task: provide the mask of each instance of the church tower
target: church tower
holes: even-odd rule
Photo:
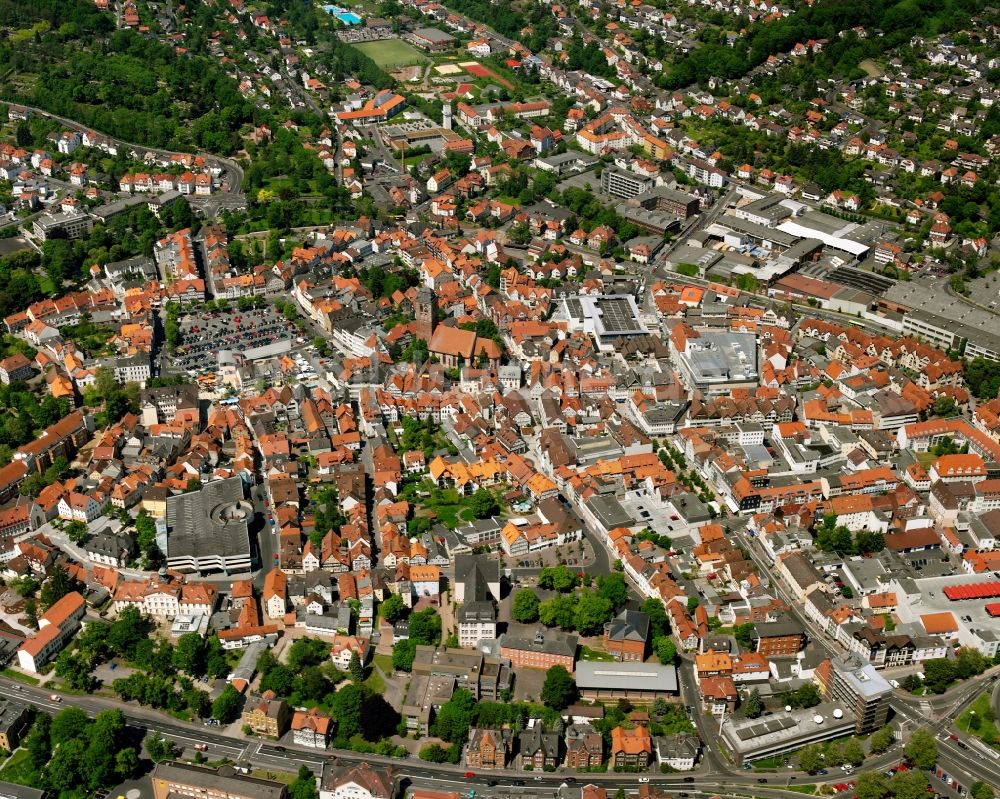
[[[437,305],[435,294],[429,289],[425,287],[418,291],[415,303],[415,336],[429,343],[436,325]]]

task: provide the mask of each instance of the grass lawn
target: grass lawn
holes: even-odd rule
[[[591,661],[610,662],[614,660],[613,656],[605,652],[594,650],[586,646],[581,646],[580,655],[579,659],[583,661]]]
[[[385,690],[385,682],[381,674],[377,670],[372,668],[367,679],[365,679],[364,684],[373,690],[376,694],[383,694]]]
[[[880,77],[884,74],[880,67],[871,59],[865,59],[860,62],[859,66],[868,73],[869,76],[874,77]]]
[[[955,726],[961,730],[965,730],[978,737],[986,744],[995,745],[1000,738],[1000,732],[993,717],[989,692],[985,692],[978,697],[969,708],[964,711],[955,722]]]
[[[25,749],[17,749],[0,769],[0,780],[22,785],[31,786],[36,776],[30,762],[30,753]]]
[[[38,686],[39,682],[39,679],[21,673],[11,668],[4,668],[1,673],[6,677],[26,684]]]
[[[772,770],[782,767],[789,758],[788,754],[784,754],[753,761],[752,765],[755,771]]]
[[[788,787],[789,790],[806,794],[815,794],[816,790],[816,785],[798,785],[794,786],[790,785]]]
[[[424,512],[431,511],[435,514],[437,521],[452,529],[458,526],[459,515],[465,508],[465,500],[454,488],[439,489],[435,487],[431,489],[431,495],[419,501],[420,510]]]
[[[409,44],[399,39],[391,39],[358,43],[352,45],[368,56],[380,67],[384,69],[415,65],[430,62],[429,58]]]
[[[385,673],[390,676],[393,673],[394,669],[392,662],[392,658],[390,655],[380,654],[375,654],[373,658],[374,663]]]
[[[275,771],[264,769],[253,769],[250,776],[260,779],[275,781],[286,784],[290,784],[295,780],[297,775],[291,772]]]

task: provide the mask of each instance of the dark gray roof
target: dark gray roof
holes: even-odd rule
[[[609,639],[615,641],[639,641],[644,642],[648,640],[650,620],[645,613],[629,610],[623,610],[619,615],[605,625],[605,632]]]
[[[199,490],[167,498],[167,524],[168,528],[167,559],[178,557],[237,557],[250,554],[250,546],[247,515],[236,513],[238,503],[242,503],[244,498],[243,482],[240,476],[211,482]],[[248,512],[252,518],[252,509]]]
[[[552,630],[542,631],[540,627],[533,638],[514,636],[505,633],[500,638],[501,647],[519,650],[541,652],[549,654],[568,656],[575,656],[578,640],[576,635],[560,633]]]

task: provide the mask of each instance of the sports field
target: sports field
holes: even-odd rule
[[[352,44],[371,58],[376,64],[384,69],[388,69],[428,62],[430,59],[409,44],[399,39],[382,40]]]

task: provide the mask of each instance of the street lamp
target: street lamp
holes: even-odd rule
[[[970,714],[967,723],[967,734],[971,732],[971,722],[972,718],[976,715],[976,710],[970,710]]]

